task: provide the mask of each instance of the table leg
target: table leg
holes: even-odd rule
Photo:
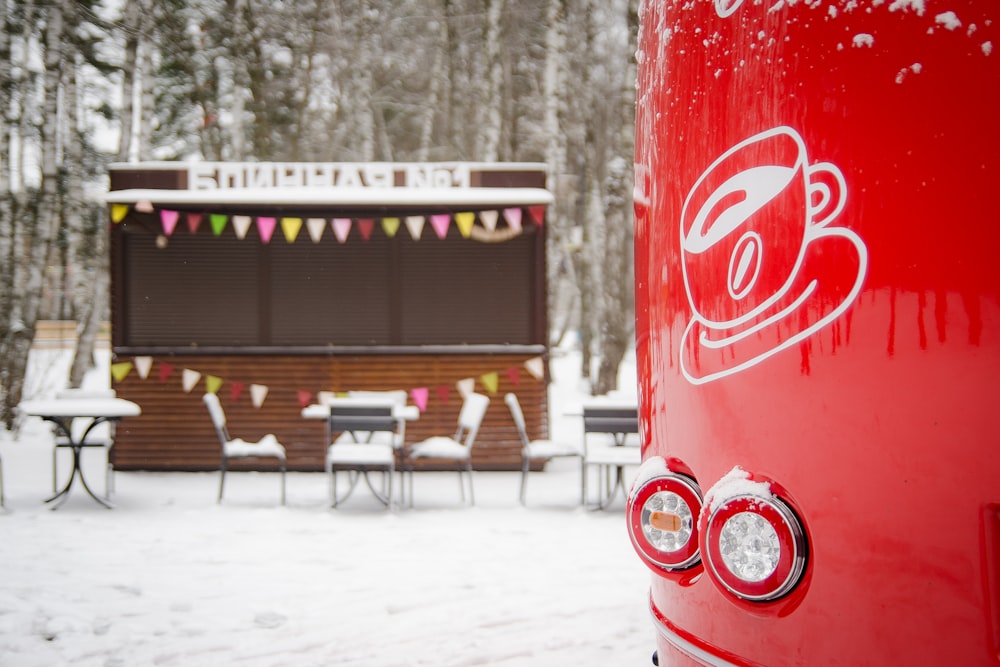
[[[50,419],[66,436],[73,453],[71,474],[63,488],[43,502],[49,503],[60,500],[51,507],[54,511],[64,503],[77,476],[85,490],[96,502],[109,509],[113,508],[112,504],[95,494],[86,481],[81,464],[81,454],[86,437],[95,426],[103,420],[95,420],[85,431],[79,442],[74,441],[71,428],[71,422],[59,419]]]

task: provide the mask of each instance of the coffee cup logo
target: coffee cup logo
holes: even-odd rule
[[[690,381],[700,384],[747,368],[810,335],[840,315],[858,295],[867,267],[867,248],[852,230],[831,225],[844,209],[847,196],[846,182],[839,168],[829,163],[810,164],[804,140],[792,127],[778,127],[752,137],[730,148],[705,170],[688,193],[681,214],[680,242],[685,289],[693,315],[681,343],[682,368]],[[730,348],[724,358],[733,360],[725,367],[705,370],[698,348]],[[752,346],[745,342],[754,334],[774,329],[780,323],[787,323],[773,345],[762,344],[759,335]],[[816,259],[818,251],[828,259],[832,251],[843,256],[829,276],[821,275],[830,265]],[[830,294],[820,287],[827,283],[836,288],[837,303],[831,307]],[[791,335],[786,331],[791,313],[797,314]],[[815,296],[822,295],[822,308],[816,310]]]

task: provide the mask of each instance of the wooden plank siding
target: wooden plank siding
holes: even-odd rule
[[[489,394],[477,378],[487,373],[499,372],[499,389],[493,396],[473,451],[473,466],[480,470],[516,470],[520,468],[520,443],[502,395],[513,390],[521,398],[530,437],[548,437],[548,399],[545,381],[532,377],[522,365],[534,355],[524,354],[378,354],[323,356],[297,355],[173,355],[156,358],[145,380],[134,370],[121,382],[113,383],[118,395],[141,405],[142,416],[124,420],[118,425],[113,464],[119,470],[216,470],[220,463],[220,446],[202,399],[207,374],[220,377],[225,382],[218,393],[227,415],[231,435],[253,441],[267,433],[274,433],[287,450],[289,470],[322,471],[325,453],[325,427],[323,421],[301,418],[298,392],[411,389],[426,386],[429,390],[428,408],[419,421],[406,424],[406,440],[409,444],[434,435],[454,435],[461,398],[454,384],[465,378],[476,378],[476,392]],[[261,408],[254,408],[249,393],[250,383],[266,385],[270,391]],[[202,379],[189,394],[184,391],[181,378],[185,367],[202,373]],[[232,468],[268,470],[271,462],[250,460]],[[417,470],[444,469],[441,461],[420,460]],[[247,387],[238,401],[232,400],[231,382],[241,382]],[[174,369],[166,381],[159,380],[164,363]],[[437,387],[448,386],[448,401],[442,402]],[[516,386],[506,371],[517,367],[519,379]],[[119,356],[114,361],[132,361],[131,357]]]

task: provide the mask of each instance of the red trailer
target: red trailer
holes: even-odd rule
[[[647,0],[640,10],[635,207],[637,351],[644,462],[628,498],[628,530],[638,554],[653,572],[650,599],[660,665],[996,665],[1000,660],[1000,426],[1000,208],[990,197],[1000,196],[1000,7],[997,0]]]

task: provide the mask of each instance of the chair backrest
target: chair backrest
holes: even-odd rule
[[[221,443],[225,444],[231,440],[227,428],[225,413],[217,395],[213,393],[204,393],[203,400],[208,410],[211,419]]]
[[[465,398],[458,419],[458,429],[454,439],[470,448],[474,442],[490,401],[489,397],[471,391]]]
[[[505,396],[505,402],[507,405],[522,443],[523,448],[528,446],[529,440],[526,430],[526,422],[517,396],[513,393],[507,393]]]
[[[638,433],[638,416],[637,409],[633,408],[607,407],[585,407],[583,412],[584,428],[584,433],[602,433],[621,434]]]
[[[366,441],[370,441],[373,432],[396,432],[399,423],[392,413],[392,407],[388,405],[344,405],[335,403],[330,405],[329,427],[331,433],[348,432],[358,441],[357,433],[366,432]]]

